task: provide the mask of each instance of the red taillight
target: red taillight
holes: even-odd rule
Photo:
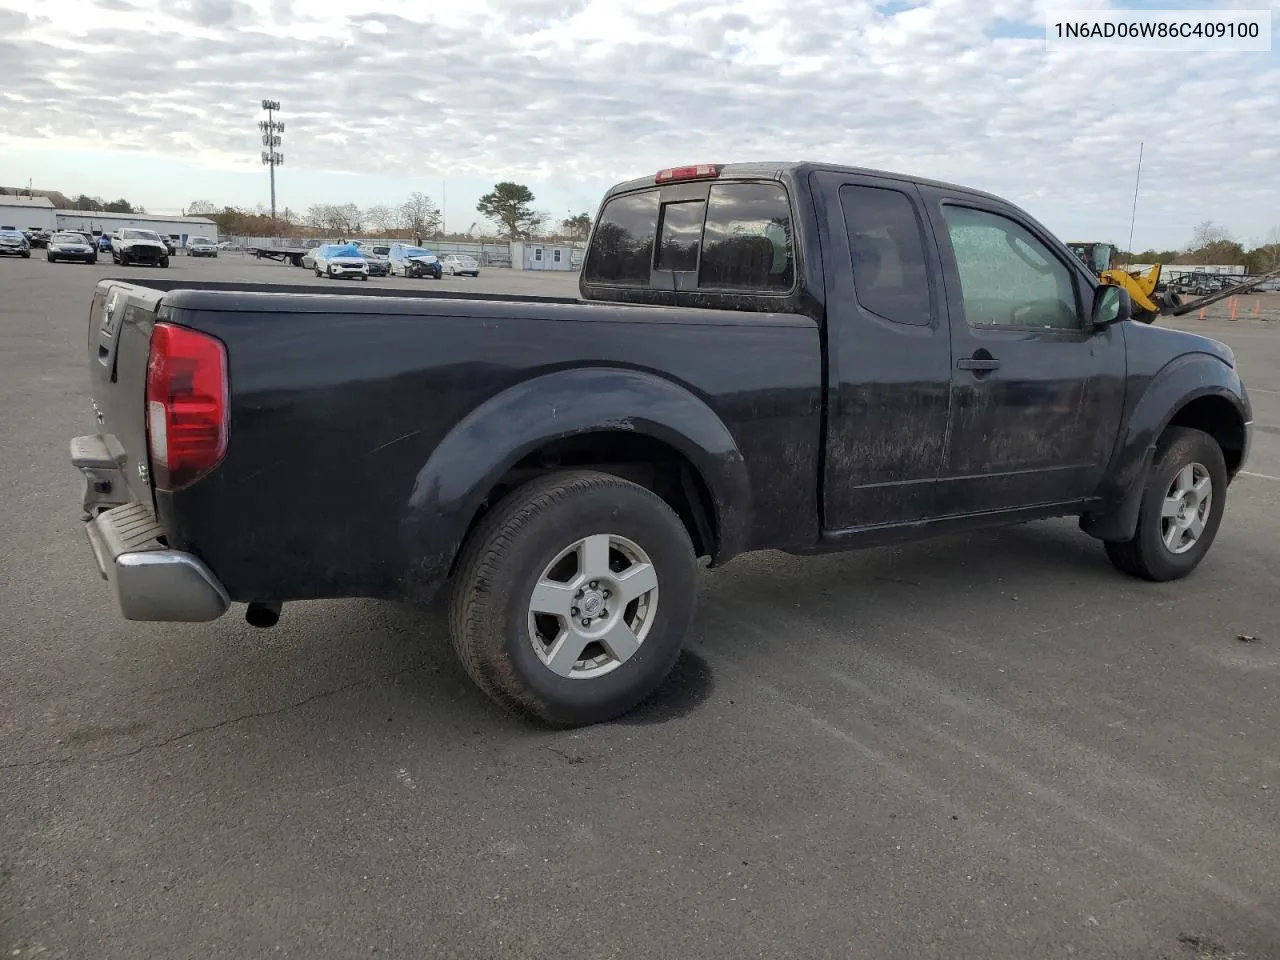
[[[228,387],[225,348],[218,339],[186,328],[158,322],[152,334],[146,384],[147,430],[154,482],[158,489],[172,491],[188,486],[209,472],[220,462],[226,451],[228,438]]]
[[[718,177],[721,169],[721,165],[709,164],[697,164],[663,169],[656,174],[654,183],[661,183],[673,181],[713,178]]]

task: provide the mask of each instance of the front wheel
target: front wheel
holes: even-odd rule
[[[170,264],[169,257],[162,257],[159,262],[159,266],[162,268],[168,268]]]
[[[1159,582],[1179,579],[1193,572],[1208,551],[1218,531],[1224,511],[1228,478],[1222,450],[1212,437],[1200,430],[1170,426],[1160,438],[1144,492],[1134,537],[1127,541],[1105,543],[1108,556],[1117,569],[1136,577]]]
[[[560,728],[604,722],[627,712],[654,691],[674,666],[692,619],[696,590],[696,561],[688,533],[674,511],[657,495],[638,485],[604,473],[572,470],[535,480],[507,495],[481,522],[463,548],[450,601],[450,629],[454,647],[466,672],[489,697],[511,712]]]
[[[49,263],[54,263],[56,259],[52,254],[47,253],[46,258]]]

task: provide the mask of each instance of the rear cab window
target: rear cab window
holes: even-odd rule
[[[659,294],[694,293],[699,305],[717,306],[716,294],[727,294],[735,307],[744,296],[787,296],[797,288],[797,271],[793,222],[787,190],[779,181],[726,179],[694,181],[661,185],[610,198],[600,213],[583,269],[585,285],[619,288],[609,298],[653,302]]]

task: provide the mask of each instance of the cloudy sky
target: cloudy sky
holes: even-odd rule
[[[1260,242],[1280,221],[1280,53],[1165,53],[1047,48],[1043,34],[1047,4],[1025,0],[317,0],[0,0],[0,183],[127,198],[157,212],[172,212],[197,199],[252,207],[268,200],[267,175],[257,156],[261,98],[281,100],[286,127],[278,183],[278,206],[301,210],[316,202],[395,203],[416,189],[445,202],[449,229],[468,229],[478,195],[500,178],[528,183],[550,215],[592,211],[608,184],[673,164],[754,159],[818,159],[911,172],[989,189],[1025,206],[1063,236],[1127,241],[1139,141],[1146,141],[1134,247],[1183,245],[1199,220],[1218,220],[1243,242]],[[1235,0],[1217,7],[1266,10],[1279,5]],[[1190,9],[1214,4],[1163,2],[1122,5]],[[1105,8],[1103,0],[1081,0],[1075,7]]]

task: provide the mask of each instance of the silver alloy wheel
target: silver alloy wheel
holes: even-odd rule
[[[1212,506],[1212,479],[1206,467],[1197,462],[1184,466],[1174,477],[1164,498],[1161,511],[1162,539],[1166,548],[1175,555],[1184,553],[1195,546],[1203,532]]]
[[[562,551],[542,572],[529,599],[528,631],[535,654],[554,674],[571,679],[590,679],[605,675],[628,661],[639,649],[652,628],[659,598],[656,570],[646,553],[635,543],[619,535],[601,533],[582,538]]]

